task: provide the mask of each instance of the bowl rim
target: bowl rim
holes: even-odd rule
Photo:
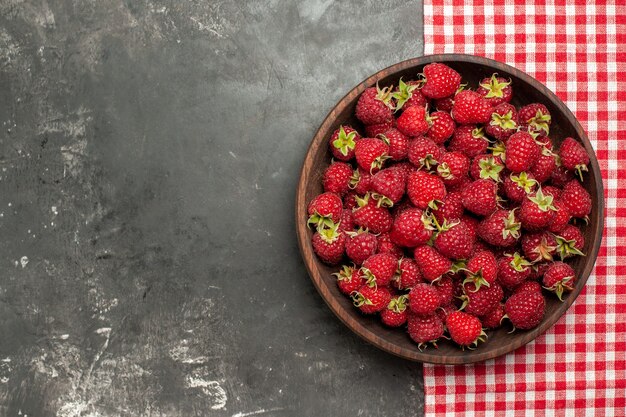
[[[602,243],[605,217],[604,191],[600,167],[595,152],[585,132],[577,118],[559,97],[542,83],[524,72],[507,64],[488,58],[473,55],[451,53],[427,55],[405,60],[389,66],[368,77],[351,89],[332,107],[315,133],[304,156],[297,188],[295,205],[296,227],[299,248],[310,278],[324,301],[343,324],[367,342],[391,354],[413,361],[443,364],[464,364],[482,361],[504,355],[525,345],[550,328],[561,318],[577,298],[584,287],[597,260],[597,256]],[[559,306],[554,314],[545,320],[537,327],[525,332],[524,336],[517,339],[511,344],[487,351],[476,350],[452,357],[435,354],[428,351],[410,350],[401,346],[393,345],[368,328],[364,324],[349,317],[342,307],[333,304],[329,301],[332,296],[319,271],[311,266],[306,260],[315,258],[309,239],[299,225],[306,216],[306,207],[305,194],[308,177],[307,163],[309,156],[315,154],[321,146],[327,145],[324,134],[335,121],[333,115],[335,109],[350,102],[367,88],[376,85],[377,81],[407,69],[428,64],[434,62],[462,62],[484,65],[512,75],[540,89],[553,106],[557,108],[568,118],[574,121],[574,129],[590,157],[590,169],[594,174],[594,180],[598,195],[596,214],[598,218],[597,238],[586,255],[595,260],[586,264],[579,279],[582,283]]]

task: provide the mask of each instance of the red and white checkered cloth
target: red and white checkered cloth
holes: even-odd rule
[[[558,95],[575,114],[585,129],[596,151],[601,166],[606,198],[606,223],[604,239],[594,271],[576,302],[554,327],[534,341],[510,354],[484,363],[462,366],[424,365],[425,411],[426,416],[553,416],[626,416],[626,166],[626,121],[626,1],[556,0],[529,2],[514,0],[424,0],[425,53],[465,53],[486,56],[509,64],[535,77]]]

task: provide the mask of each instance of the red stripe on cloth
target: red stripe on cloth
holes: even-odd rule
[[[424,0],[424,29],[425,53],[467,53],[489,57],[509,64],[535,77],[558,95],[575,114],[587,132],[599,160],[605,189],[606,220],[603,243],[594,270],[585,288],[574,304],[554,327],[534,341],[510,354],[484,363],[461,366],[443,366],[424,364],[425,412],[427,416],[534,416],[545,415],[626,416],[626,169],[621,165],[626,163],[626,6],[623,1],[549,0],[540,4],[519,0]]]

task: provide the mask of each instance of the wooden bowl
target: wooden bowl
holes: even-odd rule
[[[410,360],[433,363],[452,364],[472,363],[496,357],[510,352],[534,339],[553,325],[575,300],[585,284],[595,262],[602,238],[604,209],[603,188],[599,166],[593,149],[583,129],[572,113],[559,98],[538,81],[511,66],[485,58],[459,54],[443,54],[420,57],[395,64],[369,77],[354,88],[331,110],[313,138],[304,161],[297,190],[295,210],[298,239],[300,250],[312,281],[326,303],[344,324],[363,339],[385,351]],[[563,303],[555,297],[546,297],[546,313],[544,319],[537,328],[527,331],[517,331],[508,335],[509,325],[488,333],[488,339],[475,350],[462,350],[450,342],[442,341],[437,349],[430,347],[421,352],[410,339],[405,330],[391,329],[384,326],[379,318],[363,315],[352,304],[351,300],[339,292],[335,279],[331,274],[340,267],[329,267],[318,260],[312,249],[311,242],[312,231],[306,227],[308,202],[322,192],[321,177],[331,158],[328,146],[328,140],[333,131],[341,124],[350,124],[363,134],[363,127],[354,116],[355,106],[361,93],[378,82],[380,86],[397,85],[399,78],[415,79],[425,65],[433,62],[445,63],[462,74],[464,82],[469,82],[470,88],[475,88],[480,80],[495,72],[513,81],[514,95],[513,104],[517,106],[534,102],[540,102],[547,106],[552,116],[550,136],[557,146],[566,137],[571,136],[583,143],[591,159],[589,170],[585,175],[584,186],[591,194],[593,201],[593,208],[589,224],[583,228],[585,239],[584,257],[577,257],[569,262],[577,272],[577,282],[574,290],[565,296]]]

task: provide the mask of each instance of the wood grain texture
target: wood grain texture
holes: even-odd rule
[[[328,114],[313,139],[305,157],[297,190],[295,210],[298,239],[301,253],[313,283],[329,307],[344,324],[363,339],[383,350],[410,360],[446,364],[457,364],[477,362],[503,355],[524,345],[546,331],[566,312],[583,288],[593,267],[601,244],[604,218],[604,196],[600,170],[594,151],[582,127],[573,114],[560,99],[545,86],[526,74],[508,65],[481,57],[457,54],[441,54],[421,57],[404,61],[382,70],[368,78],[351,90]],[[364,316],[351,304],[351,300],[340,293],[331,274],[337,269],[323,264],[315,256],[310,243],[312,232],[306,226],[306,207],[308,202],[322,191],[321,180],[324,170],[330,161],[327,142],[330,135],[341,124],[350,124],[361,130],[362,126],[354,116],[354,110],[359,96],[365,89],[378,83],[382,86],[396,84],[400,78],[409,79],[415,78],[425,65],[432,62],[443,62],[461,73],[465,82],[473,89],[482,78],[491,76],[494,72],[512,80],[515,94],[512,103],[517,106],[534,102],[540,102],[546,105],[552,116],[551,137],[557,147],[564,138],[570,136],[583,143],[591,159],[589,170],[585,177],[584,186],[593,197],[593,207],[590,223],[582,228],[586,242],[584,252],[588,255],[568,261],[577,272],[576,288],[560,302],[556,297],[547,297],[546,314],[541,324],[535,329],[507,334],[507,327],[487,332],[489,341],[473,351],[464,351],[447,341],[440,342],[438,349],[429,348],[421,353],[405,332],[384,327],[378,318]]]

